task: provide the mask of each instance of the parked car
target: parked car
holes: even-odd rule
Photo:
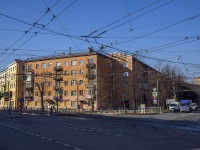
[[[197,103],[192,103],[192,110],[195,111],[198,109]]]

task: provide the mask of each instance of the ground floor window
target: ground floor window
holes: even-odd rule
[[[71,105],[72,107],[76,107],[77,105],[76,101],[71,101]]]

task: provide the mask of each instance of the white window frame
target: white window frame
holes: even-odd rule
[[[80,60],[79,63],[81,65],[83,65],[83,60]]]
[[[71,63],[72,66],[76,66],[76,60],[72,60]]]

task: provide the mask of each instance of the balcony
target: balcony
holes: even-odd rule
[[[89,89],[93,89],[97,86],[94,84],[87,84],[86,87],[87,89],[91,88]]]
[[[95,68],[96,66],[96,64],[92,63],[88,64],[86,64],[86,68]]]
[[[25,87],[26,90],[28,91],[32,91],[34,86],[32,82],[26,82]]]
[[[63,79],[64,78],[60,76],[56,76],[55,75],[54,80],[58,81],[62,81]]]
[[[63,67],[59,66],[55,67],[54,68],[54,69],[56,72],[64,70],[63,69]]]
[[[53,86],[53,90],[62,90],[64,88],[61,86],[57,86],[59,87]]]
[[[95,79],[95,74],[92,74],[88,73],[87,75],[86,73],[86,79],[87,77],[90,81],[91,80]]]
[[[94,97],[93,93],[92,95],[85,95],[86,99],[93,99]]]
[[[30,72],[34,72],[34,70],[32,69],[28,69],[25,71]]]

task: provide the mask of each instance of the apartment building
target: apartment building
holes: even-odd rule
[[[75,109],[77,108],[82,109],[98,109],[101,107],[107,107],[107,103],[110,103],[109,83],[108,79],[103,77],[102,74],[108,73],[111,69],[109,64],[108,57],[104,55],[96,53],[90,48],[87,53],[73,54],[62,54],[58,56],[55,56],[39,58],[30,59],[26,60],[26,64],[27,72],[28,77],[26,83],[25,101],[28,108],[41,108],[42,102],[44,102],[44,107],[46,108],[53,107]],[[98,91],[103,90],[103,93]]]
[[[26,72],[28,76],[25,89],[25,102],[28,108],[41,108],[42,104],[47,108],[52,107],[74,109],[93,109],[95,110],[103,108],[103,109],[124,107],[131,108],[138,106],[142,103],[145,103],[145,100],[150,99],[152,91],[148,91],[147,82],[155,77],[149,78],[150,76],[155,70],[137,59],[133,56],[120,53],[116,53],[109,55],[105,55],[96,52],[89,48],[87,53],[73,54],[61,54],[58,56],[54,56],[30,59],[26,59]]]
[[[112,70],[112,77],[111,88],[112,86],[111,95],[112,95],[111,100],[112,106],[113,108],[122,107],[133,109],[138,107],[142,104],[146,104],[146,106],[152,105],[153,102],[152,97],[152,92],[154,87],[155,89],[156,85],[156,81],[158,72],[154,69],[141,61],[134,56],[121,53],[114,53],[110,55],[109,56],[111,62]]]
[[[7,108],[11,106],[12,108],[14,107],[18,107],[19,105],[19,101],[17,100],[21,97],[23,97],[24,91],[23,86],[24,88],[24,82],[22,78],[21,78],[24,73],[25,69],[24,61],[16,59],[13,63],[9,64],[5,70],[1,72],[0,73],[0,90],[1,94],[0,107],[5,107]],[[12,96],[10,99],[9,95],[3,95],[6,91],[6,93],[10,93],[10,91],[12,92]]]

